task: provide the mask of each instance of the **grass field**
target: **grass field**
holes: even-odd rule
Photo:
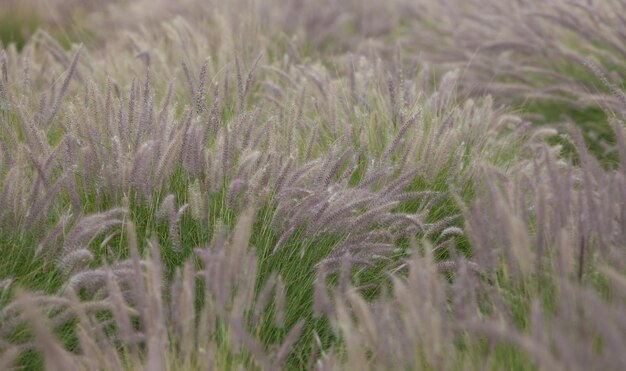
[[[0,370],[309,370],[622,370],[626,368],[626,41],[626,0],[513,0],[264,0],[106,0],[0,0],[0,365]]]

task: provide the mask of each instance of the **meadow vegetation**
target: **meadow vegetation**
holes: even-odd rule
[[[25,1],[0,0],[0,319],[0,370],[194,370],[198,369],[435,370],[623,370],[626,366],[626,166],[626,25],[624,0],[556,0],[224,1],[183,0]]]

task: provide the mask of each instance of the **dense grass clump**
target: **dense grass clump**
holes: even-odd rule
[[[0,302],[0,368],[65,370],[326,369],[623,369],[626,328],[622,317],[626,296],[626,146],[624,129],[626,102],[620,67],[626,64],[615,28],[593,24],[621,25],[623,20],[609,12],[624,6],[623,2],[533,1],[322,1],[121,1],[65,3],[10,3],[0,14],[16,23],[1,23],[10,34],[0,52]]]

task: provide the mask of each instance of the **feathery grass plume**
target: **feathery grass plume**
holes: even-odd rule
[[[195,91],[194,95],[194,99],[197,113],[201,115],[205,108],[205,103],[204,99],[206,78],[209,60],[207,59],[203,64],[200,70],[198,81],[198,86]]]
[[[114,208],[102,213],[87,216],[80,218],[64,238],[62,253],[62,256],[81,248],[81,245],[88,245],[91,240],[97,235],[106,231],[110,228],[121,225],[123,223],[121,219],[126,215],[127,210],[120,208]]]
[[[49,122],[54,119],[61,105],[61,103],[67,91],[70,82],[76,70],[76,68],[81,51],[81,47],[79,47],[75,54],[62,85],[60,89],[56,95],[54,99],[54,103],[48,117],[46,121],[47,122],[46,126],[48,126]]]
[[[82,271],[81,265],[94,259],[93,255],[90,250],[84,249],[80,249],[73,251],[62,258],[58,265],[61,270],[66,273],[70,273],[77,269]]]

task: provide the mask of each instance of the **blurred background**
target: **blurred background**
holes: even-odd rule
[[[0,0],[0,41],[5,48],[11,43],[15,44],[18,50],[22,48],[30,36],[39,28],[43,28],[62,44],[67,47],[73,42],[84,41],[92,39],[96,30],[86,27],[87,14],[95,10],[102,10],[115,0]]]

